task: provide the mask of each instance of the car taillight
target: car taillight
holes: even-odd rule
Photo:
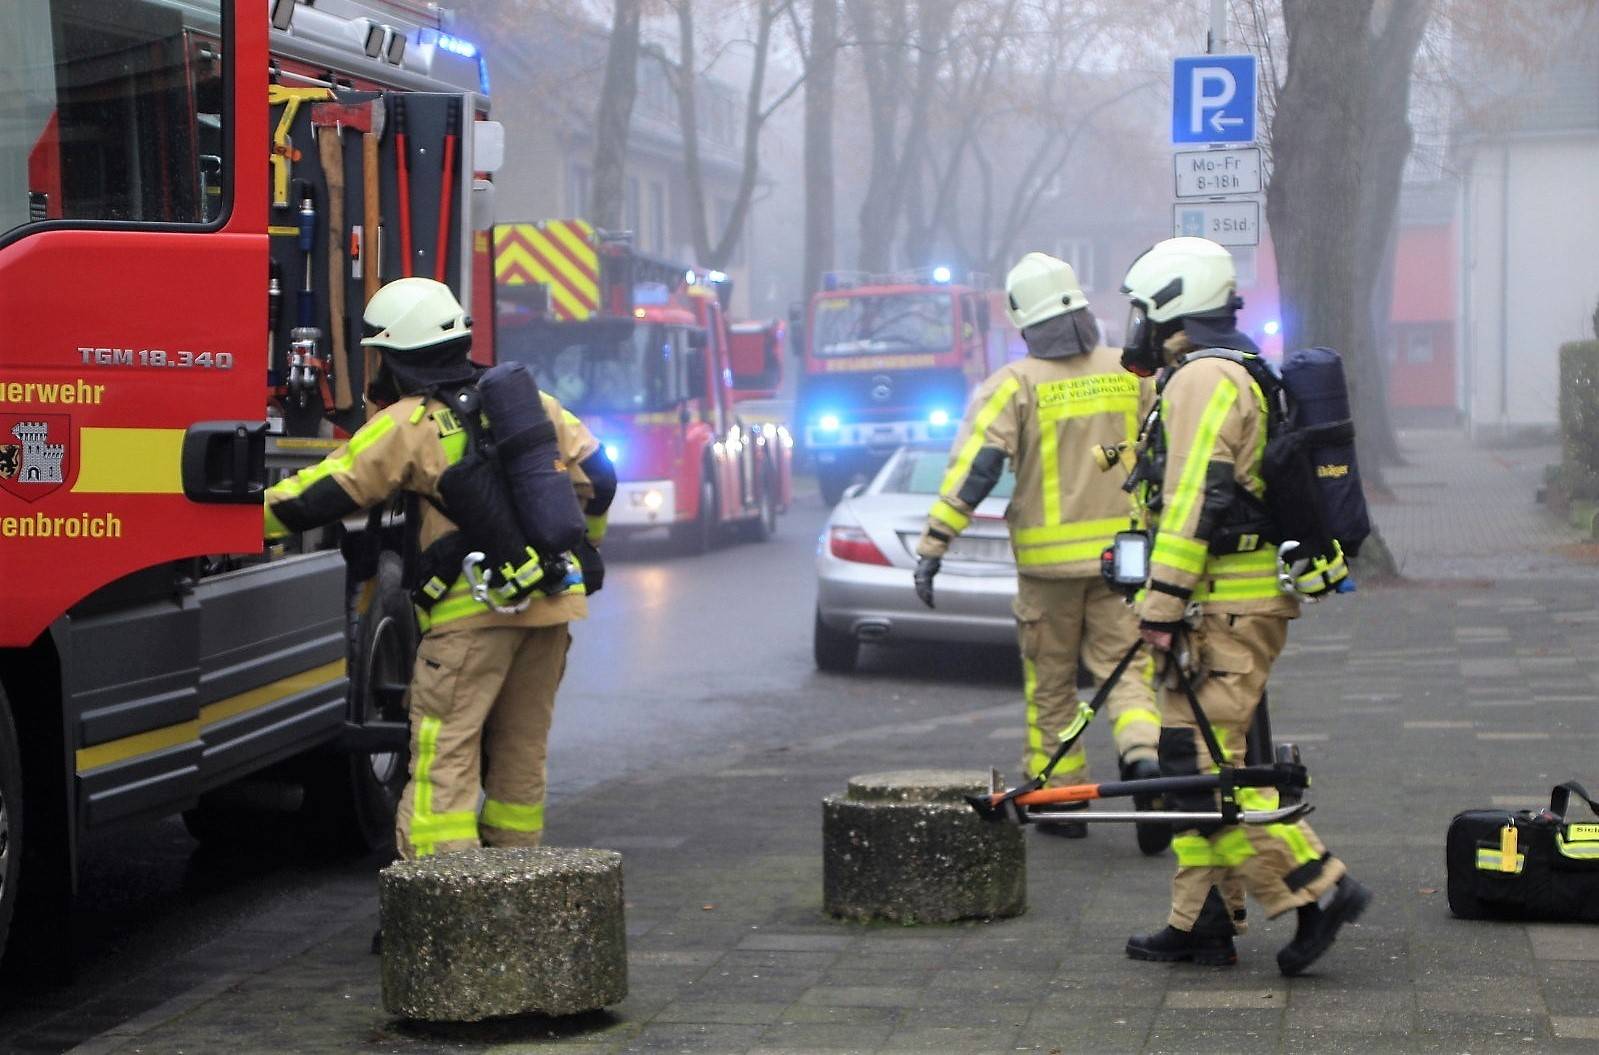
[[[829,551],[833,556],[846,561],[887,566],[892,565],[863,529],[851,526],[833,526],[829,532]]]

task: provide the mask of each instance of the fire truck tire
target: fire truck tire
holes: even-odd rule
[[[332,854],[360,856],[392,846],[395,811],[408,776],[409,755],[403,751],[372,754],[322,754],[309,756],[302,821],[315,849]],[[351,676],[351,720],[406,722],[405,695],[420,636],[410,599],[402,584],[402,561],[398,553],[384,552],[379,559],[376,591],[366,614],[353,618]]]
[[[757,471],[760,484],[757,516],[741,524],[741,536],[751,542],[763,542],[771,539],[777,528],[778,508],[777,492],[778,484],[776,474],[770,464],[763,461]]]
[[[853,481],[854,473],[846,467],[835,465],[822,465],[817,467],[817,476],[820,493],[825,505],[830,508],[836,506],[842,498],[844,492]]]
[[[855,670],[859,656],[860,642],[852,635],[837,631],[826,626],[818,609],[815,613],[813,635],[813,653],[816,667],[820,670],[832,673],[849,673]]]
[[[20,874],[24,845],[23,787],[20,749],[5,689],[0,686],[0,954],[4,951],[18,895]]]
[[[691,555],[705,554],[713,547],[719,530],[718,509],[718,493],[710,466],[706,466],[702,473],[698,514],[695,521],[672,528],[673,541],[681,552]]]

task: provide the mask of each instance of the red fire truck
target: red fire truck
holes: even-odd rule
[[[876,470],[901,444],[953,438],[971,388],[989,372],[989,300],[979,284],[953,284],[950,269],[938,266],[923,273],[874,277],[828,274],[809,306],[804,335],[805,371],[799,388],[798,417],[804,448],[812,459],[825,502],[835,504],[852,480]]]
[[[318,458],[364,418],[358,324],[368,278],[441,273],[483,319],[493,318],[487,236],[471,229],[472,206],[495,163],[482,56],[450,33],[436,6],[407,0],[11,0],[0,55],[12,86],[0,113],[0,560],[7,597],[0,609],[0,946],[60,952],[80,841],[88,833],[178,812],[201,839],[248,836],[240,780],[280,787],[318,843],[362,852],[385,844],[406,768],[403,699],[417,629],[399,579],[394,512],[262,549],[261,492],[269,480]],[[350,577],[340,547],[363,556]],[[374,106],[394,121],[373,129]]]
[[[666,527],[682,548],[701,553],[730,529],[755,540],[768,538],[792,499],[791,438],[784,424],[756,415],[754,401],[771,399],[781,382],[782,323],[728,323],[725,304],[732,290],[725,275],[652,258],[633,251],[625,237],[610,238],[582,219],[496,225],[495,240],[499,356],[528,363],[544,389],[581,417],[603,443],[618,471],[619,488],[609,516],[610,531],[629,533]]]

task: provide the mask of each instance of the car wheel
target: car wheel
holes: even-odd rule
[[[23,797],[21,755],[8,701],[4,689],[0,686],[0,954],[4,951],[18,895],[24,840]]]
[[[815,613],[813,635],[813,653],[816,666],[823,671],[837,673],[850,673],[856,668],[861,643],[852,635],[834,630],[825,624],[818,609]]]

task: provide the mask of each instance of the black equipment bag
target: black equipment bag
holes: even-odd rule
[[[575,550],[586,536],[586,521],[561,455],[556,427],[549,418],[532,372],[522,363],[508,362],[487,369],[478,381],[478,391],[493,435],[496,457],[503,471],[521,528],[538,552],[555,555]]]
[[[1448,902],[1456,917],[1482,919],[1599,922],[1599,822],[1573,819],[1567,811],[1572,795],[1579,797],[1599,817],[1599,807],[1579,783],[1569,782],[1554,787],[1549,808],[1534,811],[1474,810],[1455,815],[1447,834]]]

